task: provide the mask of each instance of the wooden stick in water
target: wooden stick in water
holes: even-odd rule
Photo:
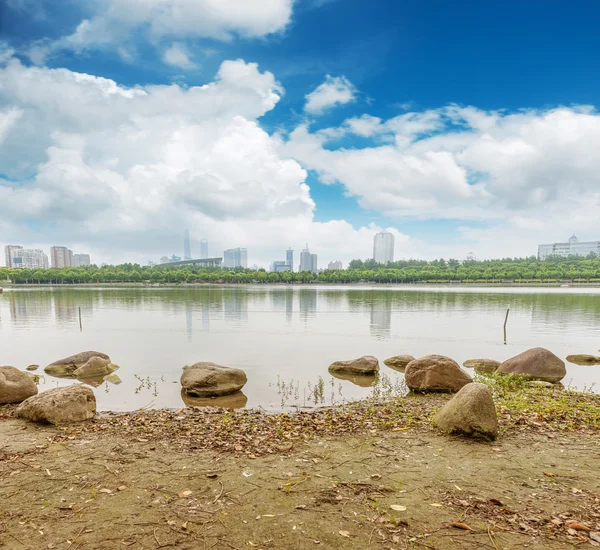
[[[510,308],[507,308],[504,324],[504,342],[505,346],[507,342],[506,328],[509,314]]]

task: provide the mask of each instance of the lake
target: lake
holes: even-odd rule
[[[411,354],[417,357],[432,353],[447,355],[461,364],[465,359],[481,357],[503,360],[534,346],[546,347],[562,358],[571,353],[597,354],[600,347],[600,288],[510,288],[326,286],[204,286],[173,288],[93,288],[55,287],[6,290],[0,297],[0,362],[23,369],[30,364],[40,364],[40,391],[75,382],[43,375],[44,365],[80,351],[93,350],[107,353],[119,367],[120,385],[96,380],[95,392],[99,410],[127,410],[185,406],[179,382],[182,367],[203,360],[244,369],[249,377],[242,395],[209,403],[235,407],[244,406],[276,410],[336,403],[367,396],[375,392],[401,391],[403,375],[383,365],[383,359],[396,354]],[[373,380],[344,380],[332,377],[326,369],[331,362],[363,355],[375,355],[381,362],[381,379],[372,387]],[[567,363],[568,373],[563,383],[582,389],[600,383],[600,366],[578,366]],[[510,307],[506,346],[504,342],[503,327],[506,308]],[[187,404],[206,404],[187,399]],[[78,322],[81,308],[82,331]]]

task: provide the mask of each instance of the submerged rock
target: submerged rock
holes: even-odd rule
[[[480,437],[493,440],[498,436],[499,429],[497,415],[491,392],[485,384],[471,383],[464,386],[435,416],[434,423],[443,430],[452,434],[460,434],[475,437]]]
[[[329,373],[342,373],[360,375],[373,375],[379,371],[379,363],[376,357],[370,356],[364,356],[357,359],[342,361],[336,361],[329,366]]]
[[[479,374],[493,374],[497,370],[501,363],[495,360],[484,358],[480,358],[476,359],[471,359],[467,360],[462,364],[466,368],[472,368]]]
[[[384,364],[389,367],[400,372],[404,372],[406,367],[411,361],[415,360],[415,357],[411,355],[397,355],[384,360]]]
[[[582,365],[600,365],[600,356],[597,356],[585,354],[576,354],[567,356],[567,361],[575,364]]]
[[[70,377],[74,376],[74,371],[86,364],[91,358],[96,357],[110,361],[110,357],[104,353],[93,351],[86,351],[74,355],[54,362],[45,367],[44,371],[50,375],[60,377]]]
[[[13,366],[0,366],[0,404],[19,403],[32,396],[38,394],[38,389],[33,376],[21,371]]]
[[[90,378],[108,375],[119,368],[118,366],[111,363],[109,359],[105,359],[99,356],[95,356],[90,358],[87,362],[72,372],[74,377],[81,378]]]
[[[33,364],[26,367],[27,372],[28,371],[36,371],[39,367],[39,365]]]
[[[468,374],[461,370],[458,364],[450,358],[439,355],[428,355],[410,362],[405,369],[405,380],[408,388],[416,392],[457,392],[464,386],[472,382],[472,378]]]
[[[200,397],[207,397],[227,395],[241,390],[246,383],[247,379],[245,372],[240,369],[223,366],[210,362],[199,362],[191,366],[184,367],[181,382],[184,391],[191,396]]]
[[[60,424],[81,421],[92,418],[96,411],[96,401],[93,391],[89,388],[82,385],[72,385],[72,386],[57,388],[43,392],[26,400],[18,406],[14,413],[16,417],[36,422],[45,423]]]
[[[114,385],[118,385],[122,383],[121,379],[118,375],[113,373],[106,376],[102,379],[106,382],[108,382]]]
[[[535,380],[540,380],[550,382],[558,382],[563,379],[566,374],[566,369],[565,364],[562,360],[547,349],[538,347],[530,349],[503,362],[497,370],[498,374],[516,374],[523,375]]]

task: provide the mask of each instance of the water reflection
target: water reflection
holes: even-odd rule
[[[375,300],[371,303],[370,320],[370,331],[372,336],[377,339],[386,339],[390,338],[391,331],[392,311],[392,296],[390,292],[385,297]]]
[[[190,396],[183,389],[181,392],[181,398],[186,406],[191,407],[220,407],[230,409],[235,409],[244,408],[247,404],[248,398],[241,390],[232,394],[224,396],[208,398],[203,398]]]
[[[329,374],[335,378],[351,382],[356,385],[364,388],[374,386],[378,380],[378,377],[375,375],[362,375],[346,373],[336,372],[329,372]]]

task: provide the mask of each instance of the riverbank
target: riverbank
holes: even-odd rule
[[[0,408],[0,503],[0,539],[6,548],[109,549],[118,548],[270,548],[291,549],[320,548],[493,548],[571,548],[578,543],[596,544],[582,531],[569,531],[570,520],[600,531],[600,479],[597,474],[600,427],[600,396],[542,388],[506,387],[492,381],[502,432],[496,443],[483,443],[441,434],[432,427],[431,416],[450,396],[438,395],[399,397],[382,403],[363,401],[340,407],[288,414],[271,415],[250,410],[236,412],[211,409],[141,411],[124,414],[104,413],[88,423],[61,427],[39,426],[12,419],[12,407]]]

